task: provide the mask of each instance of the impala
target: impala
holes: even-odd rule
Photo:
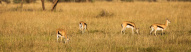
[[[162,31],[161,35],[163,35],[163,29],[164,31],[167,27],[169,22],[170,23],[171,22],[167,19],[166,18],[166,23],[165,24],[161,24],[155,23],[157,24],[153,24],[149,27],[151,28],[150,35],[151,35],[154,30],[155,35],[156,37],[156,33],[159,29],[160,30]]]
[[[87,25],[85,22],[81,21],[79,23],[79,27],[81,32],[84,33],[86,29],[88,32]]]
[[[139,28],[136,28],[135,24],[133,22],[125,21],[120,25],[122,26],[121,33],[121,34],[125,33],[124,34],[126,33],[124,32],[126,29],[127,28],[131,28],[132,30],[132,34],[134,34],[134,29],[138,35],[139,33]]]
[[[62,39],[65,38],[65,40],[66,38],[65,43],[69,41],[69,38],[67,37],[66,30],[64,29],[60,29],[60,28],[56,30],[57,36],[57,41],[58,43],[58,39],[61,38],[61,43],[62,41]]]

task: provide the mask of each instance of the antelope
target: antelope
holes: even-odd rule
[[[163,29],[164,31],[167,27],[169,22],[170,23],[171,22],[167,19],[166,18],[166,23],[165,24],[161,24],[155,23],[157,24],[153,24],[149,27],[151,28],[150,35],[151,35],[154,30],[155,35],[156,37],[156,34],[157,30],[161,30],[162,32],[161,36],[162,34],[163,36]]]
[[[56,30],[57,36],[57,43],[60,37],[61,38],[61,42],[62,42],[62,38],[63,38],[67,39],[65,41],[65,43],[69,41],[69,38],[67,37],[66,30],[64,29],[60,29],[60,28]]]
[[[133,22],[125,21],[120,25],[122,26],[121,33],[121,34],[125,33],[124,34],[126,33],[124,32],[126,29],[127,28],[131,28],[132,30],[132,34],[134,34],[134,29],[138,35],[139,33],[139,28],[136,28],[135,24]]]
[[[85,22],[81,21],[79,23],[79,28],[82,33],[82,35],[85,31],[86,29],[88,32],[87,25]]]

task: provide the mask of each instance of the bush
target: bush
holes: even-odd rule
[[[1,0],[9,4],[10,2],[10,0]]]
[[[105,0],[108,1],[114,1],[112,0]]]
[[[29,3],[36,2],[36,0],[24,0],[24,3]],[[23,1],[21,0],[13,0],[14,3],[21,3]]]
[[[95,0],[90,0],[90,2],[95,2]]]
[[[59,0],[59,2],[86,2],[86,0]],[[91,2],[95,2],[95,0],[88,0]],[[53,0],[52,0],[48,0],[46,1],[53,2]]]
[[[22,1],[20,0],[15,0],[12,2],[16,3],[20,3]]]
[[[114,16],[114,13],[108,12],[110,11],[102,10],[96,17],[96,18],[103,17],[110,17]]]
[[[59,2],[70,2],[74,0],[72,0],[59,0]],[[53,2],[53,0],[52,0],[48,0],[46,1]]]
[[[191,30],[188,32],[191,33]]]
[[[120,0],[122,1],[129,2],[133,2],[135,0]]]
[[[189,1],[191,2],[191,0],[177,0],[180,1],[186,1],[184,2]]]

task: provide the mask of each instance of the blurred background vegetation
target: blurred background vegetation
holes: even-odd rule
[[[145,2],[155,2],[162,1],[175,2],[180,2],[178,1],[183,2],[191,2],[191,0],[59,0],[59,2],[89,2],[102,1],[107,1],[108,2],[115,1],[120,2],[118,1],[127,2],[132,2],[136,1]],[[0,2],[5,1],[3,2],[10,3],[19,3],[23,0],[0,0]],[[32,3],[38,1],[36,0],[24,0],[24,3]],[[53,2],[53,0],[52,0],[46,0],[44,1]]]

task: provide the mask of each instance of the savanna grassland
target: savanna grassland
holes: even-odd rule
[[[0,5],[0,52],[42,52],[40,51],[49,52],[59,52],[57,51],[66,52],[140,52],[179,52],[190,52],[191,50],[191,3],[189,2],[106,2],[84,3],[58,3],[57,7],[55,11],[50,11],[52,3],[45,2],[46,11],[42,11],[41,3],[23,4],[23,8],[19,8],[21,4],[8,4]],[[154,23],[159,23],[164,24],[166,19],[167,17],[171,22],[165,31],[165,35],[160,35],[161,31],[158,31],[157,36],[149,35],[150,29],[150,25]],[[124,21],[130,21],[135,23],[140,29],[140,35],[135,34],[131,34],[131,29],[126,29],[126,34],[120,34],[121,27],[121,23]],[[56,42],[56,28],[65,28],[70,39],[69,43],[60,42]],[[78,23],[81,21],[85,21],[88,25],[89,33],[82,34],[79,32],[79,28]]]

